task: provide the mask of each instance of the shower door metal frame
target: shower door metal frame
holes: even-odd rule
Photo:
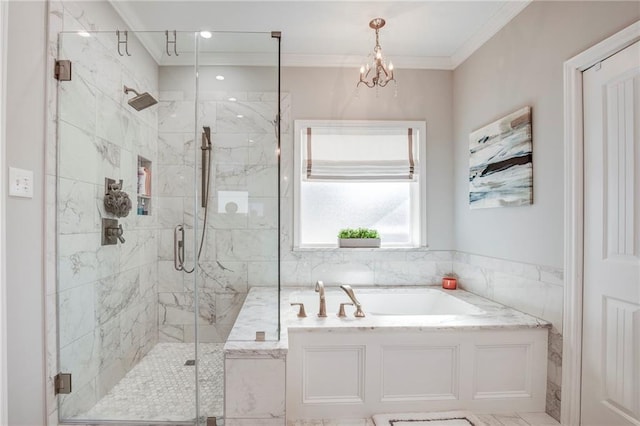
[[[5,205],[4,188],[6,188],[5,174],[4,172],[0,174],[0,287],[0,424],[8,424],[7,375],[7,348],[6,315],[7,308],[6,303],[6,258]],[[6,78],[7,63],[6,59],[8,27],[8,2],[0,2],[0,170],[6,170],[5,148],[6,144],[6,119]]]

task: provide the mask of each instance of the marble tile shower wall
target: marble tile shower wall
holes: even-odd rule
[[[58,241],[58,317],[59,367],[61,371],[73,373],[74,393],[61,397],[61,417],[68,418],[83,413],[109,391],[157,342],[157,215],[138,216],[136,212],[137,156],[141,155],[155,163],[157,159],[157,114],[154,108],[138,112],[127,104],[128,96],[123,93],[123,84],[157,94],[157,71],[140,61],[140,55],[122,58],[118,56],[112,34],[83,38],[73,34],[62,34],[59,44],[59,57],[73,60],[73,80],[59,84],[58,105],[58,183],[57,187]],[[130,196],[134,206],[128,217],[120,218],[126,243],[101,247],[101,218],[115,218],[105,211],[103,204],[105,177],[124,180],[124,189]],[[83,23],[67,24],[74,19],[67,7],[57,10],[64,14],[65,27],[82,27]]]
[[[274,120],[277,109],[277,95],[272,92],[203,92],[199,94],[198,124],[210,127],[213,141],[211,180],[206,234],[199,263],[197,280],[199,305],[198,326],[202,342],[225,342],[250,287],[256,285],[275,285],[277,277],[277,187],[278,177]],[[175,271],[173,263],[173,231],[176,224],[184,223],[186,228],[186,259],[194,259],[194,241],[199,241],[205,212],[198,206],[198,235],[193,239],[194,209],[193,185],[195,181],[199,198],[201,194],[201,128],[194,130],[195,103],[193,94],[178,90],[161,91],[159,113],[159,182],[158,203],[160,234],[158,299],[159,303],[158,327],[160,341],[190,342],[194,340],[194,276]],[[282,134],[289,134],[289,96],[282,95]],[[194,263],[187,261],[187,269]]]

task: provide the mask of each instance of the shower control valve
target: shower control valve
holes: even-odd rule
[[[102,219],[102,245],[116,245],[118,240],[123,244],[126,242],[123,236],[123,232],[122,224],[118,224],[118,221],[114,219]]]

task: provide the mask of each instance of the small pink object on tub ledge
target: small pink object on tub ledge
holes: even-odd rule
[[[453,277],[443,277],[442,280],[442,288],[452,290],[457,288],[457,279]]]

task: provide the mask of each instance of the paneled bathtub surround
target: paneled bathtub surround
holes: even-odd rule
[[[424,406],[434,410],[469,409],[498,412],[503,410],[542,411],[545,404],[547,341],[549,323],[461,290],[443,290],[438,287],[424,288],[413,287],[356,288],[356,295],[363,300],[363,310],[367,312],[367,303],[376,312],[375,300],[366,298],[383,294],[389,308],[397,310],[398,315],[369,313],[365,318],[353,318],[351,310],[346,318],[336,317],[338,301],[349,301],[343,293],[329,292],[327,300],[328,318],[319,318],[312,314],[305,318],[297,318],[297,307],[290,307],[289,303],[303,300],[310,305],[309,314],[315,309],[311,301],[319,297],[310,289],[286,289],[281,296],[283,339],[279,342],[254,342],[254,334],[263,317],[270,317],[263,309],[276,305],[276,294],[268,289],[252,288],[225,347],[226,359],[264,361],[264,367],[253,375],[251,385],[236,380],[238,386],[250,386],[245,395],[258,395],[266,389],[275,389],[268,399],[268,406],[255,411],[255,419],[268,419],[267,412],[278,412],[286,393],[275,385],[286,378],[287,420],[334,418],[364,418],[383,411],[424,411]],[[455,300],[443,314],[406,315],[404,303],[430,291]],[[286,375],[273,368],[266,376],[267,360],[279,359],[286,352]],[[234,394],[235,398],[226,403],[245,407],[254,399]],[[408,295],[408,299],[393,306],[392,299]],[[228,387],[237,385],[227,382]]]

